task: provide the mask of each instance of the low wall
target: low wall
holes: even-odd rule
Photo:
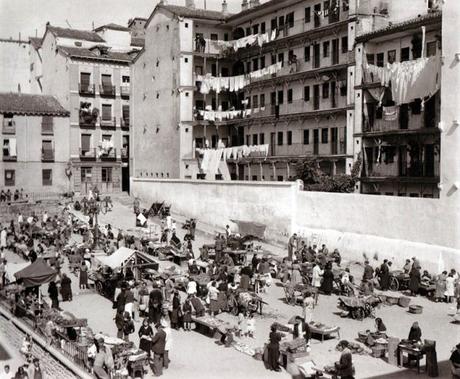
[[[342,194],[301,191],[298,183],[258,182],[234,181],[230,182],[142,179],[132,179],[132,194],[147,202],[165,201],[172,204],[172,211],[187,217],[195,217],[202,221],[221,229],[231,219],[249,220],[267,224],[266,237],[269,241],[286,243],[288,234],[296,232],[313,242],[324,243],[331,248],[337,248],[349,259],[362,261],[364,255],[371,259],[377,256],[380,262],[383,258],[392,259],[395,268],[400,267],[405,259],[417,255],[424,267],[436,272],[441,268],[460,268],[460,237],[459,231],[460,204],[451,204],[448,200],[350,194]]]

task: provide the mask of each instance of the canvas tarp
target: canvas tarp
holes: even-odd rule
[[[245,236],[249,235],[257,237],[263,240],[265,232],[266,226],[266,225],[258,223],[238,220],[230,220],[238,226],[238,231],[240,235],[244,237]]]
[[[120,267],[134,255],[137,254],[135,250],[124,247],[122,247],[109,256],[101,256],[95,257],[100,264],[110,267],[111,269],[115,269]]]
[[[48,265],[44,260],[39,258],[36,261],[25,268],[15,273],[16,280],[22,279],[25,287],[32,287],[47,283],[52,281],[55,279],[57,272]]]

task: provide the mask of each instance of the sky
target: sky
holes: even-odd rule
[[[112,22],[117,24],[126,25],[129,19],[137,16],[147,18],[150,14],[159,0],[0,0],[0,38],[18,38],[20,32],[22,40],[32,35],[42,37],[47,21],[56,26],[68,27],[67,21],[74,29],[92,29],[93,21],[95,27]],[[207,9],[220,10],[222,0],[195,0],[196,6],[203,9],[205,1]],[[227,0],[229,11],[233,13],[240,11],[242,0]],[[167,4],[185,5],[185,0],[167,0]]]

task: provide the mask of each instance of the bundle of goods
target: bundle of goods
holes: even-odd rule
[[[399,301],[400,297],[398,296],[391,296],[387,295],[386,298],[386,303],[389,305],[395,305],[399,304]]]
[[[278,331],[283,332],[288,332],[292,331],[292,327],[291,329],[289,326],[282,324],[278,322],[275,322],[271,325],[276,327]]]
[[[236,350],[250,356],[255,356],[256,354],[256,350],[245,344],[237,341],[234,341],[232,345]]]
[[[299,353],[306,353],[307,351],[307,344],[305,339],[303,338],[296,338],[296,339],[289,341],[285,341],[280,344],[280,350],[289,352],[294,354]]]
[[[351,349],[352,354],[367,355],[365,354],[370,355],[373,351],[364,345],[357,342],[352,341],[348,341],[349,347],[350,351]],[[343,349],[342,345],[340,343],[334,348],[338,351],[342,351]]]

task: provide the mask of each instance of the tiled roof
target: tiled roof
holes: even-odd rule
[[[64,46],[58,46],[59,50],[68,56],[75,58],[87,59],[94,60],[99,60],[116,61],[120,62],[127,63],[131,62],[133,58],[129,53],[125,52],[112,52],[108,49],[107,54],[101,55],[97,52],[100,51],[96,48],[89,49],[85,48],[70,47]]]
[[[214,20],[219,21],[223,21],[227,18],[222,12],[209,10],[200,9],[196,8],[197,9],[188,8],[183,6],[169,5],[161,5],[161,4],[156,7],[165,9],[179,16],[188,18],[203,19]]]
[[[103,38],[96,33],[92,31],[81,30],[66,28],[57,27],[49,25],[48,24],[47,28],[52,34],[58,37],[65,38],[73,39],[82,40],[93,42],[105,42]]]
[[[0,93],[0,113],[11,113],[19,115],[41,116],[45,115],[52,116],[68,116],[71,114],[61,106],[57,99],[52,96],[46,95],[18,94],[20,93]]]
[[[417,28],[420,26],[425,26],[429,24],[434,24],[442,21],[442,12],[438,11],[419,16],[415,18],[398,23],[391,24],[384,28],[379,29],[368,33],[357,36],[356,43],[365,42],[375,38],[391,34],[410,29]]]
[[[30,44],[36,49],[40,48],[42,44],[42,38],[34,37],[29,37]]]
[[[145,39],[143,38],[131,38],[131,46],[142,47],[145,45]]]
[[[99,31],[104,29],[108,29],[120,31],[129,31],[131,30],[127,27],[113,23],[108,23],[110,24],[103,25],[95,29],[95,31]]]
[[[282,3],[286,1],[284,0],[270,0],[260,4],[247,9],[235,14],[229,16],[228,19],[229,21],[232,20],[245,16],[251,13],[256,12],[262,9],[272,5],[279,4],[282,8]]]
[[[134,18],[130,20],[129,19],[128,26],[129,27],[136,21],[145,21],[146,23],[147,19],[146,18],[136,17]]]

